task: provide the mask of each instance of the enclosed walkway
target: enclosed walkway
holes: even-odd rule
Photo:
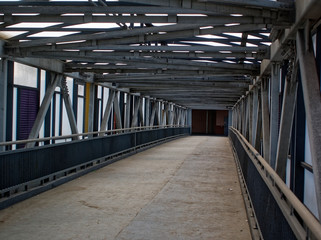
[[[251,239],[246,213],[237,174],[236,167],[228,138],[223,137],[191,136],[166,143],[122,160],[63,185],[10,207],[0,212],[0,239],[109,239],[238,239]]]

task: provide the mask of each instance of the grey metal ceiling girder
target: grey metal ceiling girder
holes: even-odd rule
[[[47,69],[55,69],[48,66],[51,61],[60,66],[59,71],[75,75],[80,72],[84,77],[88,73],[94,74],[94,83],[128,89],[133,93],[174,102],[185,107],[201,109],[228,109],[248,90],[252,78],[259,75],[261,61],[270,57],[270,43],[269,34],[272,28],[281,29],[291,25],[293,21],[293,4],[267,0],[150,0],[103,1],[53,1],[41,0],[35,1],[23,0],[18,2],[0,1],[0,35],[5,41],[3,57],[29,64],[27,59],[39,59],[31,62],[33,67],[38,62],[40,68],[42,59],[46,59]]]

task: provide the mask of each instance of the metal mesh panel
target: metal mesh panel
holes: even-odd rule
[[[281,239],[279,240],[290,239],[296,239],[296,238],[286,219],[282,213],[278,205],[270,191],[245,150],[242,145],[236,134],[232,131],[230,131],[229,136],[232,142],[239,160],[240,164],[249,192],[258,222],[264,239],[267,240],[274,240]]]

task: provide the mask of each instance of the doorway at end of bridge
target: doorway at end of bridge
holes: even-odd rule
[[[192,134],[212,135],[223,136],[227,136],[228,134],[228,111],[224,110],[192,110]]]

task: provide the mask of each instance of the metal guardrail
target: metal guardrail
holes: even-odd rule
[[[250,195],[263,194],[261,188],[260,193],[255,193],[254,188],[257,192],[259,185],[259,179],[256,179],[255,182],[250,182],[250,179],[253,180],[249,175],[251,170],[251,167],[245,158],[249,158],[257,171],[259,175],[272,195],[294,235],[298,239],[321,239],[321,224],[315,217],[294,194],[265,160],[256,150],[244,137],[239,131],[233,128],[230,128],[230,137],[238,155],[239,160],[242,161],[240,164],[242,168],[243,174],[247,178],[247,183],[252,190],[250,190]],[[265,216],[258,216],[261,214],[257,214],[258,218],[258,222],[260,223],[260,218],[265,217],[263,224],[261,220],[260,226],[262,230],[264,239],[285,239],[279,236],[279,238],[274,236],[268,233],[264,234],[264,230],[268,227],[261,225],[273,225],[281,224],[279,219],[271,219]],[[255,211],[259,210],[257,206],[261,205],[260,207],[265,209],[266,215],[274,213],[268,213],[268,204],[272,204],[269,198],[262,202],[253,202]],[[241,151],[239,144],[240,143],[243,148],[244,152]],[[291,237],[287,236],[287,239],[292,239]],[[275,213],[279,210],[275,208]],[[286,231],[286,229],[281,229],[281,231]],[[252,200],[256,198],[251,196]]]
[[[73,140],[71,139],[82,137],[79,140],[97,136],[103,136],[117,134],[135,131],[152,130],[156,129],[171,128],[184,127],[182,128],[189,127],[191,126],[181,125],[157,125],[155,126],[147,126],[128,128],[116,129],[112,130],[100,131],[89,132],[76,134],[72,134],[60,136],[47,137],[43,138],[32,139],[20,140],[14,141],[0,142],[0,147],[3,146],[7,146],[5,147],[16,145],[20,145],[30,143],[38,143],[52,141],[59,140],[63,140],[67,141],[68,139]]]
[[[116,161],[122,158],[152,146],[190,133],[190,128],[184,127],[169,127],[150,130],[132,131],[110,135],[91,138],[57,144],[53,144],[32,148],[26,148],[13,151],[0,152],[0,209],[7,207],[13,204],[52,188],[80,176]]]

